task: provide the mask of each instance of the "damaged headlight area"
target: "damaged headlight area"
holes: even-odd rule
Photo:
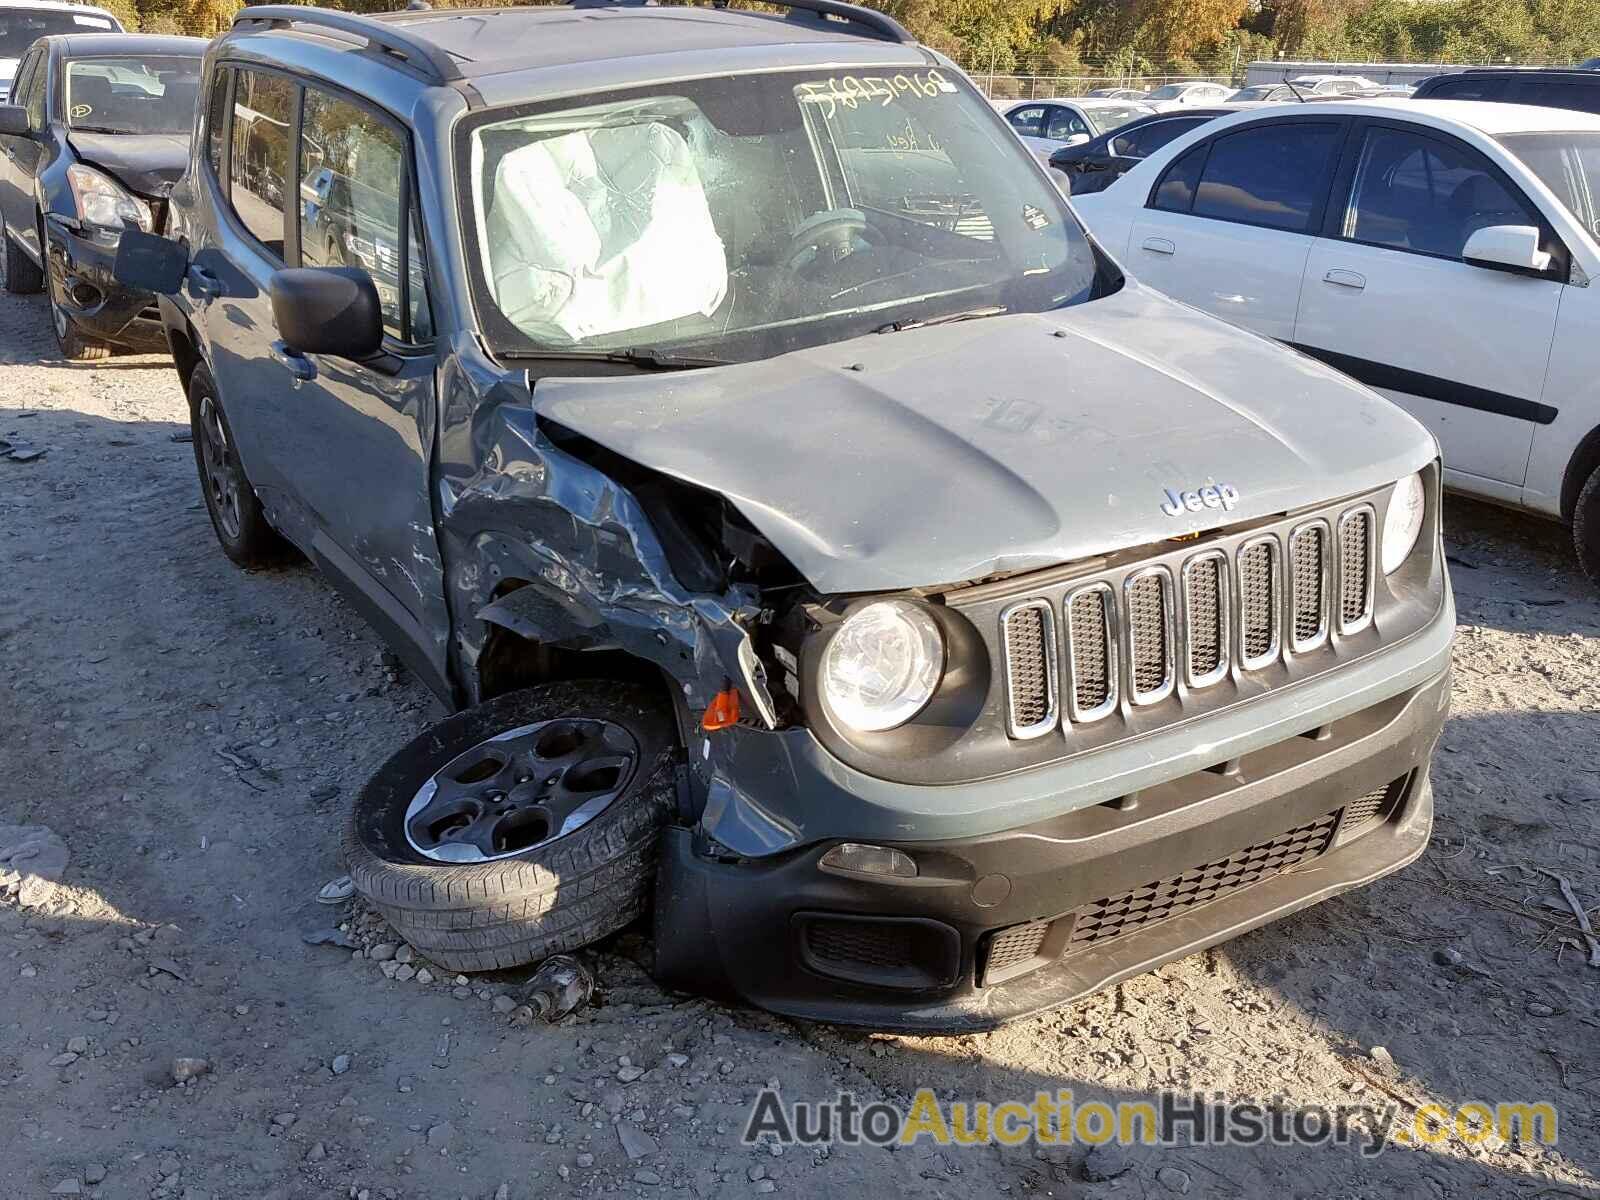
[[[151,210],[144,201],[132,195],[108,176],[99,171],[81,164],[71,164],[66,172],[78,217],[87,232],[97,241],[110,245],[117,244],[123,230],[129,223],[148,233],[153,225]]]
[[[925,609],[911,601],[897,599],[871,602],[848,616],[830,640],[823,656],[820,678],[823,700],[834,716],[847,725],[862,732],[880,732],[901,726],[918,714],[932,698],[945,669],[945,643],[938,625]]]

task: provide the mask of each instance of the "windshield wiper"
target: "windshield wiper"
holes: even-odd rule
[[[874,332],[888,333],[1002,315],[1008,311],[1004,305],[990,305],[927,318],[894,321],[879,328]]]
[[[659,369],[684,369],[728,365],[728,360],[709,356],[679,355],[652,347],[638,347],[614,350],[537,350],[516,357],[544,360],[614,362]]]

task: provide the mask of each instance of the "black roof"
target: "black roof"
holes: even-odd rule
[[[1441,73],[1430,77],[1422,82],[1426,84],[1460,77],[1513,76],[1519,78],[1554,78],[1566,80],[1575,80],[1586,83],[1600,83],[1600,70],[1591,69],[1587,65],[1579,67],[1524,67],[1512,66],[1490,67],[1475,67]]]
[[[206,39],[194,37],[117,33],[53,35],[46,40],[60,47],[62,55],[69,58],[97,56],[202,56],[208,44]]]

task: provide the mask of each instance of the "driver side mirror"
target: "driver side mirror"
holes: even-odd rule
[[[1553,257],[1540,249],[1540,232],[1536,227],[1503,225],[1481,228],[1470,235],[1463,250],[1463,258],[1468,264],[1489,269],[1529,274],[1541,274],[1549,269]]]
[[[1091,140],[1089,135],[1085,133],[1077,133],[1066,138],[1064,144],[1069,147],[1079,146],[1085,144]]]
[[[9,135],[30,136],[32,132],[27,112],[24,107],[12,104],[0,104],[0,135]]]
[[[277,330],[285,346],[297,355],[318,354],[354,360],[370,359],[382,349],[383,321],[380,300],[375,283],[366,271],[349,267],[284,268],[273,274],[268,289]]]

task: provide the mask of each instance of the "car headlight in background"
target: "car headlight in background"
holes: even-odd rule
[[[1419,472],[1400,481],[1393,487],[1385,518],[1381,543],[1381,563],[1384,574],[1391,574],[1405,562],[1416,545],[1424,522],[1426,499],[1424,483]]]
[[[132,195],[105,174],[81,164],[73,164],[67,167],[67,178],[79,217],[101,240],[116,241],[129,221],[146,232],[151,230],[153,222],[149,206],[142,200]]]
[[[910,720],[926,705],[936,689],[944,670],[944,639],[936,622],[921,606],[905,600],[875,601],[857,610],[844,621],[827,645],[820,670],[822,694],[834,715],[857,731],[874,732],[892,729]]]

